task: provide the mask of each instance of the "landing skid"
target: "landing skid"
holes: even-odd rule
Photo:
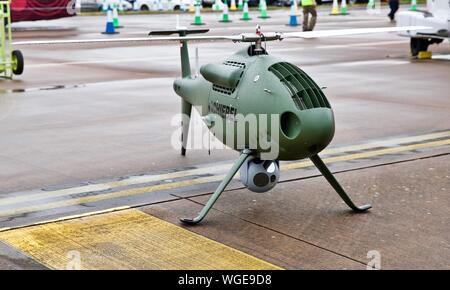
[[[339,195],[342,199],[353,211],[358,212],[364,212],[373,207],[369,204],[368,204],[361,206],[356,206],[348,195],[338,182],[322,160],[318,155],[317,155],[310,157],[310,159],[326,179]]]
[[[220,196],[244,163],[251,157],[252,151],[250,150],[244,150],[238,159],[205,205],[200,212],[197,217],[193,218],[181,218],[180,220],[181,222],[189,225],[193,225],[197,224],[203,220],[215,203]],[[348,206],[355,212],[364,212],[371,208],[371,204],[367,204],[362,206],[356,206],[351,199],[337,181],[324,163],[318,155],[316,155],[310,158],[311,160]]]
[[[184,218],[180,219],[181,222],[192,225],[196,224],[203,220],[210,210],[214,204],[228,185],[244,163],[251,157],[251,151],[246,149],[246,150],[242,151],[240,157],[235,163],[226,176],[215,191],[206,204],[198,215],[198,216],[192,219],[188,218]]]

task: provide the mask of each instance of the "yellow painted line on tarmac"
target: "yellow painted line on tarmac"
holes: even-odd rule
[[[404,137],[392,139],[378,141],[374,141],[363,144],[356,145],[352,145],[343,147],[327,149],[322,152],[321,155],[325,154],[327,155],[343,153],[355,151],[358,151],[372,149],[379,147],[388,147],[398,145],[425,141],[435,139],[445,138],[450,136],[450,131],[445,131],[441,132],[427,134],[415,136]]]
[[[225,170],[231,166],[229,163],[224,165],[199,169],[188,170],[164,174],[133,177],[128,179],[100,184],[96,184],[83,186],[40,193],[17,196],[0,199],[0,206],[9,205],[24,202],[36,201],[48,198],[53,198],[66,196],[76,194],[93,192],[109,190],[120,187],[167,180],[194,175],[210,173],[209,174],[222,170]],[[143,188],[154,188],[158,191],[160,187],[157,185],[146,187]],[[170,182],[165,184],[184,184],[183,182]],[[163,183],[161,186],[166,186]]]
[[[324,160],[325,163],[332,163],[337,162],[348,161],[358,159],[370,158],[372,157],[391,154],[404,152],[409,151],[442,146],[449,145],[450,143],[450,139],[429,142],[402,146],[390,148],[371,151],[346,155],[339,156],[326,158]],[[313,165],[311,161],[302,161],[304,162],[293,163],[282,165],[281,168],[283,170],[288,170],[297,169]]]
[[[22,214],[30,212],[45,210],[56,208],[100,201],[110,199],[130,196],[158,191],[174,189],[179,188],[216,181],[221,179],[222,175],[220,176],[211,176],[177,182],[173,182],[162,184],[135,188],[113,192],[98,194],[96,195],[70,199],[59,201],[33,205],[9,209],[0,211],[0,217],[5,216],[9,216]]]
[[[47,267],[54,269],[76,268],[83,269],[199,269],[203,270],[226,269],[261,270],[282,268],[240,251],[192,232],[175,225],[134,209],[120,211],[59,222],[50,223],[7,231],[0,233],[0,240],[21,251]]]
[[[219,181],[223,179],[225,175],[216,175],[175,182],[171,182],[143,187],[134,188],[120,191],[98,194],[96,195],[70,199],[59,201],[14,208],[0,211],[0,217],[18,215],[35,211],[39,211],[74,205],[90,203],[114,198],[131,196],[140,194],[185,187]],[[450,145],[450,139],[428,142],[383,149],[332,157],[328,157],[323,159],[325,163],[330,163],[355,160],[374,157],[384,155],[435,147]],[[285,171],[313,166],[310,161],[300,161],[281,165],[281,170]]]
[[[196,175],[209,174],[213,174],[225,171],[231,167],[231,163],[200,168],[161,174],[138,176],[132,177],[118,181],[114,181],[103,183],[87,185],[58,190],[48,191],[35,193],[29,192],[25,194],[10,197],[0,198],[0,206],[5,206],[25,202],[41,200],[48,198],[55,198],[84,193],[110,190],[121,187],[174,179]],[[347,146],[336,148],[327,149],[322,152],[321,156],[345,153],[372,149],[380,147],[386,147],[409,143],[420,142],[435,139],[450,137],[450,131],[444,131],[442,132],[432,133],[423,135],[397,138],[388,140],[376,141],[370,142],[363,144]],[[180,182],[175,182],[176,187],[180,187],[186,183]],[[139,189],[135,194],[142,193]],[[157,186],[156,189],[151,191],[159,190]],[[144,188],[154,188],[151,186]],[[203,180],[209,180],[207,177]],[[283,166],[289,166],[289,164]],[[0,210],[0,216],[2,215]]]

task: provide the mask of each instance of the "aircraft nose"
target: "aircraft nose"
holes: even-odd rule
[[[334,125],[334,118],[332,110],[328,108],[315,108],[315,109],[300,111],[295,113],[289,111],[283,113],[280,117],[280,159],[291,160],[306,158],[316,154],[325,148],[331,141],[334,135],[335,128]]]

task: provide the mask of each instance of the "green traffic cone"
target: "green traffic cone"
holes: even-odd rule
[[[220,10],[220,6],[217,0],[215,0],[214,5],[213,3],[212,10],[214,11],[218,11]]]
[[[411,3],[411,5],[410,10],[413,11],[417,11],[417,2],[416,0],[412,0]]]
[[[346,0],[342,0],[341,7],[341,9],[340,14],[342,15],[346,15],[348,14],[347,9],[347,5]]]
[[[229,20],[228,5],[227,0],[224,0],[223,4],[224,3],[222,16],[222,20],[218,21],[220,22],[227,23],[227,22],[231,22],[231,20]]]
[[[203,25],[206,24],[202,22],[201,17],[201,6],[200,1],[197,1],[195,5],[195,12],[194,23],[193,21],[192,25]]]
[[[259,18],[264,19],[270,18],[270,16],[268,16],[267,11],[267,5],[265,0],[260,0],[261,6],[261,16],[260,14]]]
[[[113,24],[115,28],[122,28],[119,23],[119,19],[117,5],[115,4],[113,4]]]
[[[238,0],[238,10],[241,10],[242,12],[243,8],[243,0]]]
[[[243,13],[242,18],[239,20],[247,21],[251,20],[249,13],[248,2],[248,0],[244,0]]]

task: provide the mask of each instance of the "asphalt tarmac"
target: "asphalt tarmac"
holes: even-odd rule
[[[281,182],[271,192],[256,194],[247,190],[235,179],[203,223],[194,227],[184,227],[177,218],[195,216],[239,153],[226,149],[189,149],[185,158],[170,144],[176,128],[171,122],[179,112],[180,99],[172,90],[173,78],[180,76],[179,45],[164,42],[141,45],[114,45],[22,46],[26,62],[24,75],[0,82],[0,269],[67,268],[73,257],[78,257],[82,269],[182,269],[189,268],[212,269],[365,269],[374,256],[382,257],[376,267],[384,269],[450,269],[450,242],[448,213],[450,209],[450,102],[449,98],[450,48],[448,42],[430,47],[434,58],[426,60],[410,59],[409,40],[391,33],[358,36],[267,42],[267,51],[299,66],[322,86],[334,110],[336,122],[335,138],[322,156],[345,188],[358,204],[371,203],[374,207],[366,214],[352,214],[319,172],[306,161],[286,162],[282,164]],[[46,22],[17,23],[14,34],[15,41],[139,37],[145,37],[150,30],[166,29],[176,26],[176,15],[121,15],[120,35],[102,36],[105,18],[101,16],[83,16]],[[254,12],[251,22],[238,21],[239,14],[231,14],[232,24],[219,23],[220,14],[207,13],[202,16],[211,36],[253,32],[258,23],[264,31],[298,31],[301,27],[288,27],[288,10],[270,10],[271,19],[259,20]],[[319,14],[317,30],[392,26],[384,12],[370,16],[363,10],[351,10],[349,16],[330,16],[325,8]],[[195,49],[199,51],[199,64],[221,61],[244,45],[220,41],[190,43],[191,64],[195,72]],[[181,14],[180,25],[190,25],[193,14]]]

